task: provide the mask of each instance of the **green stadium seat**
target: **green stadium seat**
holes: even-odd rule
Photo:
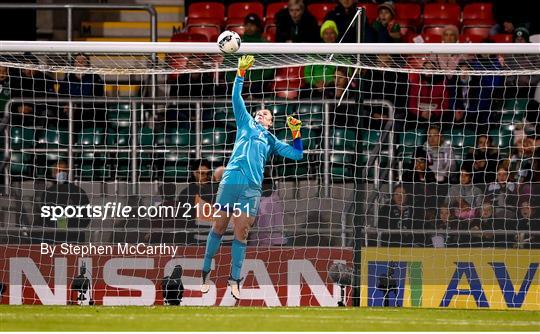
[[[233,110],[230,105],[222,105],[219,104],[215,105],[207,105],[205,110],[203,112],[203,117],[202,128],[213,128],[217,127],[232,128],[236,128],[236,123]]]
[[[529,101],[528,99],[510,99],[505,101],[505,104],[502,111],[501,123],[505,124],[508,123],[513,124],[517,123],[521,123],[525,117],[527,109],[527,105]]]
[[[119,128],[123,128],[130,127],[131,115],[131,104],[119,104],[108,107],[110,108],[107,111],[107,122],[113,126]]]
[[[443,135],[446,141],[450,143],[454,149],[455,155],[458,160],[462,160],[467,154],[471,150],[473,150],[476,144],[476,139],[477,135],[474,131],[466,129],[461,128],[457,128],[450,131],[444,131]]]
[[[182,181],[186,181],[189,176],[189,159],[188,155],[184,153],[171,152],[164,155],[163,174],[163,178],[166,180]]]
[[[201,143],[204,148],[209,149],[225,149],[233,142],[235,134],[223,128],[217,128],[213,129],[204,129],[202,133]]]
[[[78,145],[87,146],[91,146],[91,145],[95,146],[104,145],[105,141],[105,134],[103,128],[84,128],[81,133],[80,133],[76,142]]]
[[[357,143],[357,139],[354,131],[345,129],[346,128],[335,127],[332,131],[331,146],[336,150],[355,150]],[[368,130],[364,132],[370,133]]]
[[[301,133],[303,145],[304,149],[317,149],[322,147],[323,142],[322,131],[321,129],[311,128],[303,128],[305,127],[301,128]]]
[[[138,145],[143,147],[144,148],[152,148],[154,145],[154,134],[152,129],[144,127],[139,130]]]
[[[297,113],[302,116],[302,115],[313,114],[323,114],[324,110],[323,105],[321,104],[312,104],[303,103],[299,104],[296,110]]]
[[[35,130],[31,128],[24,127],[18,126],[12,126],[10,131],[11,141],[11,148],[13,149],[30,148],[34,147],[35,143]]]
[[[500,151],[509,150],[513,146],[512,141],[513,143],[513,136],[512,131],[507,127],[501,127],[497,129],[493,129],[489,131],[489,136],[491,137],[493,146],[498,148]],[[505,152],[500,152],[503,153]]]
[[[67,160],[67,152],[53,151],[56,149],[67,149],[69,144],[69,133],[67,129],[48,128],[48,129],[36,132],[38,147],[41,148],[49,149],[50,151],[44,154],[39,154],[40,166],[37,168],[41,170],[36,171],[36,177],[45,176],[54,163],[60,160]],[[40,168],[42,162],[44,168]]]
[[[117,130],[113,130],[109,129],[107,134],[106,141],[108,146],[117,147],[131,146],[130,145],[130,129],[128,128],[122,128]]]
[[[363,151],[370,150],[378,143],[380,142],[381,138],[381,132],[376,130],[371,130],[363,129],[361,132],[361,139],[360,144],[362,148]]]
[[[164,144],[167,146],[182,147],[186,147],[191,145],[195,145],[196,142],[195,135],[188,130],[182,128],[178,128],[169,131],[164,134]]]
[[[75,161],[78,176],[84,180],[101,180],[109,176],[110,176],[110,169],[107,163],[106,154],[102,152],[95,152],[88,150],[83,151]],[[105,141],[105,134],[103,128],[84,128],[78,136],[77,143],[80,146],[84,149],[100,148],[104,147]]]
[[[30,154],[17,152],[12,152],[10,159],[10,173],[12,177],[17,177],[30,176],[32,163],[31,162],[32,158]]]
[[[399,147],[398,154],[401,154],[405,156],[410,156],[414,155],[416,148],[423,146],[426,141],[427,137],[425,134],[409,131],[405,132],[399,133]]]
[[[287,116],[292,115],[295,113],[296,106],[292,104],[288,103],[277,103],[273,104],[265,105],[265,108],[271,111],[273,115],[274,119],[274,129],[279,130],[286,128],[286,120]]]
[[[355,154],[348,154],[334,153],[330,155],[331,173],[333,178],[349,178],[355,176]]]

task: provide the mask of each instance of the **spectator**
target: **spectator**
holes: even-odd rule
[[[281,246],[286,244],[286,239],[283,234],[284,224],[284,213],[285,209],[283,200],[279,197],[278,192],[272,190],[272,184],[266,184],[262,187],[264,188],[260,203],[258,214],[254,224],[256,230],[250,233],[248,244],[251,246],[255,246],[259,247],[264,246]]]
[[[529,30],[524,27],[520,27],[520,28],[515,29],[513,33],[513,43],[530,43],[529,37],[530,35]]]
[[[44,192],[36,194],[36,203],[41,203],[40,207],[47,206],[59,206],[64,208],[68,206],[83,207],[90,204],[88,197],[85,191],[74,183],[70,182],[68,177],[69,171],[67,162],[63,161],[59,161],[53,166],[51,175],[54,181]],[[61,243],[62,242],[85,242],[85,233],[84,229],[90,224],[91,218],[83,214],[83,217],[60,217],[55,220],[51,217],[42,217],[41,224],[45,227],[54,227],[58,229],[54,232],[43,232],[42,239],[44,241]],[[68,231],[71,229],[82,229],[82,231]]]
[[[308,42],[318,42],[320,41],[318,24],[314,16],[306,10],[303,0],[289,0],[288,7],[281,10],[275,15],[276,27],[276,42],[291,42],[295,43]]]
[[[459,41],[459,29],[454,25],[446,25],[442,33],[442,43],[458,43]]]
[[[433,172],[438,183],[448,183],[451,174],[455,168],[455,155],[452,146],[444,141],[438,126],[433,125],[428,128],[428,138],[423,148],[426,152],[427,162],[428,168]]]
[[[479,247],[492,247],[499,246],[506,247],[506,236],[503,234],[496,234],[492,232],[497,230],[504,231],[505,229],[505,219],[497,217],[492,203],[492,199],[488,197],[482,204],[479,217],[475,223],[473,224],[471,236],[471,245]]]
[[[515,30],[520,27],[524,27],[530,29],[535,17],[533,10],[532,12],[526,8],[515,3],[504,0],[495,0],[493,4],[493,12],[496,23],[491,29],[490,35],[501,34],[514,34]]]
[[[218,72],[192,72],[187,73],[187,69],[200,69],[209,66],[208,63],[216,61],[195,55],[187,56],[183,54],[172,54],[168,56],[168,65],[178,71],[168,75],[167,80],[169,87],[169,96],[187,99],[204,99],[210,96],[221,96],[224,92],[223,85],[220,85],[223,79]],[[179,122],[181,126],[186,127],[194,126],[194,121],[196,117],[194,109],[190,103],[183,102],[167,105],[166,120],[173,122]],[[173,125],[175,128],[178,124]]]
[[[262,42],[266,42],[262,35],[262,23],[261,19],[258,15],[254,13],[249,13],[244,19],[244,33],[242,36],[242,42],[245,43],[258,42],[258,43]]]
[[[59,89],[59,94],[64,96],[75,97],[105,97],[104,82],[98,74],[80,72],[82,73],[68,73],[64,79],[60,82]],[[75,128],[78,130],[84,127],[105,127],[105,108],[103,103],[88,102],[83,104],[77,103],[73,111],[73,115],[75,123]],[[87,55],[81,53],[74,56],[72,65],[79,70],[83,71],[91,66]],[[58,124],[63,127],[68,127],[67,121],[69,110],[66,104],[60,110],[62,113],[57,117],[64,121]]]
[[[405,188],[398,184],[393,190],[392,198],[390,204],[381,208],[379,216],[379,223],[378,228],[384,229],[401,230],[409,230],[413,228],[413,209],[410,205],[408,199],[408,195]],[[402,233],[394,231],[393,233],[382,233],[381,236],[382,245],[387,246],[410,246],[413,240],[411,233]]]
[[[392,55],[385,54],[381,54],[377,56],[377,70],[366,70],[362,72],[361,82],[362,91],[364,100],[389,100],[394,106],[394,122],[396,122],[393,129],[398,129],[402,128],[401,120],[405,119],[406,109],[405,111],[408,87],[407,86],[407,74],[390,70],[398,65]],[[388,117],[387,113],[387,109],[380,106],[364,106],[369,115],[367,119],[369,128],[376,129],[380,129],[383,123],[382,120]]]
[[[218,183],[221,181],[223,174],[225,170],[225,166],[218,166],[214,171],[214,173],[212,177],[212,182],[220,184]]]
[[[456,202],[460,199],[465,200],[470,207],[474,208],[479,207],[482,201],[482,193],[480,189],[472,184],[472,174],[468,167],[464,163],[460,170],[460,183],[450,186],[448,197],[448,202]]]
[[[519,184],[530,182],[536,169],[537,162],[535,158],[535,139],[529,136],[526,136],[518,141],[511,157],[510,158],[510,164],[509,169],[511,178]]]
[[[10,100],[11,96],[11,91],[9,81],[8,67],[0,66],[0,115],[3,115],[4,113],[6,103]]]
[[[168,60],[171,67],[178,68],[179,73],[173,73],[168,76],[167,82],[170,86],[169,93],[170,97],[202,98],[219,95],[223,93],[220,89],[219,83],[219,79],[214,72],[198,72],[182,73],[180,69],[201,69],[205,67],[204,59],[199,56],[189,56],[187,59],[185,55],[174,54],[169,56]]]
[[[401,41],[400,25],[395,20],[396,15],[394,5],[390,2],[386,2],[378,6],[378,16],[372,27],[373,28],[374,40],[373,42],[378,43],[392,43]]]
[[[439,120],[443,114],[449,107],[448,91],[446,88],[445,76],[433,73],[438,69],[432,60],[426,60],[423,65],[423,69],[429,71],[421,74],[417,73],[413,73],[409,74],[408,114],[408,117],[415,122],[410,124],[416,128],[418,124],[416,122],[423,122]]]
[[[466,231],[470,233],[461,233],[457,235],[456,243],[461,246],[464,245],[470,245],[472,232],[478,231],[479,229],[477,225],[474,224],[478,222],[475,221],[476,215],[476,210],[466,201],[462,198],[458,198],[457,200],[451,203],[453,209],[453,213],[457,220],[457,229],[461,231]]]
[[[438,216],[435,223],[435,228],[438,232],[432,236],[431,241],[434,248],[439,248],[455,246],[457,240],[457,236],[447,232],[457,230],[457,222],[451,211],[448,207],[448,202],[444,202],[439,205],[438,210]]]
[[[478,112],[478,118],[475,123],[488,123],[491,119],[494,123],[499,113],[495,112],[502,108],[505,87],[504,86],[504,77],[499,75],[481,75],[476,77],[478,77],[479,83],[472,81],[468,87],[477,87],[476,91],[469,93],[469,99],[470,105],[466,110],[470,112]],[[476,57],[471,59],[467,62],[468,67],[464,68],[474,71],[491,71],[495,72],[503,69],[502,58],[492,54],[481,54]]]
[[[502,218],[511,217],[511,210],[514,209],[517,202],[517,187],[515,183],[510,181],[508,171],[505,166],[500,166],[497,170],[497,176],[496,181],[491,183],[488,187],[487,191],[487,195],[493,198],[493,202],[495,209],[495,215]]]
[[[518,214],[517,227],[517,233],[514,237],[515,243],[515,248],[539,248],[540,244],[540,237],[537,235],[531,234],[532,231],[539,232],[540,230],[540,221],[536,212],[536,207],[531,205],[531,201],[527,200],[522,200],[524,201],[520,201]]]
[[[339,2],[333,10],[327,13],[324,21],[330,20],[336,23],[337,27],[337,31],[339,32],[337,40],[343,43],[357,43],[357,34],[356,21],[352,25],[347,32],[347,29],[353,20],[356,14],[357,8],[357,0],[339,0]]]
[[[326,99],[335,99],[336,103],[341,100],[358,101],[358,82],[353,78],[351,78],[351,73],[347,67],[338,67],[335,71],[334,85],[333,89],[327,88],[324,92]],[[358,104],[346,104],[344,103],[340,105],[336,105],[334,112],[330,115],[335,118],[330,120],[333,124],[345,126],[356,130],[360,128],[358,113]]]
[[[422,148],[418,148],[415,153],[414,160],[414,165],[412,173],[406,172],[403,176],[404,182],[419,183],[432,183],[436,182],[435,176],[432,170],[429,169],[426,160],[427,156],[426,152]]]
[[[31,67],[15,70],[10,79],[11,97],[26,100],[22,103],[16,103],[12,105],[12,114],[11,125],[17,125],[30,126],[32,127],[45,125],[46,117],[47,113],[53,110],[48,110],[45,103],[34,104],[33,99],[38,98],[53,97],[55,94],[53,80],[49,78],[46,74],[38,71]],[[33,55],[24,55],[24,63],[28,63],[31,65],[39,65],[38,59]]]
[[[334,82],[336,66],[330,65],[309,65],[304,67],[304,78],[306,82],[312,89],[309,91],[310,97],[322,97],[327,87],[331,87],[334,86]],[[338,30],[335,21],[325,21],[322,25],[320,31],[320,35],[324,43],[335,43],[338,35]]]
[[[76,72],[78,73],[68,73],[66,77],[60,83],[59,94],[77,97],[85,96],[92,97],[100,97],[104,96],[104,83],[102,79],[98,74],[92,73]],[[87,55],[81,53],[74,56],[73,61],[73,66],[82,72],[86,68],[90,68],[90,62]]]
[[[483,189],[490,183],[495,181],[497,163],[499,158],[497,149],[492,146],[491,138],[487,135],[484,134],[477,136],[476,147],[468,153],[465,160],[472,164],[473,179],[472,183]]]

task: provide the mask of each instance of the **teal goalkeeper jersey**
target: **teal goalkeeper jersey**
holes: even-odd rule
[[[300,137],[294,141],[293,147],[279,140],[275,136],[262,126],[256,122],[254,118],[248,113],[243,99],[241,95],[244,78],[237,76],[234,83],[232,95],[232,104],[237,127],[237,131],[235,143],[229,163],[227,165],[225,173],[229,170],[240,170],[247,180],[258,187],[262,185],[264,174],[264,169],[267,160],[273,153],[281,156],[295,160],[301,160],[303,157],[303,149]]]

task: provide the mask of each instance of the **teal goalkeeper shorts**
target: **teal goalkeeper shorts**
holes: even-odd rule
[[[214,207],[219,210],[227,212],[230,218],[239,212],[245,213],[251,217],[256,217],[260,203],[261,191],[261,186],[257,187],[244,176],[240,170],[226,170],[220,183],[218,190]]]

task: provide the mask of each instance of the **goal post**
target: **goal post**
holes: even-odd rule
[[[302,121],[303,160],[295,161],[275,155],[268,158],[258,216],[249,234],[241,305],[292,306],[335,305],[539,309],[538,260],[540,253],[539,156],[540,44],[398,44],[244,43],[236,54],[222,54],[214,43],[0,42],[0,92],[3,195],[0,204],[0,281],[10,287],[2,303],[83,303],[69,292],[75,276],[84,275],[93,285],[89,297],[98,304],[169,304],[160,283],[181,264],[187,293],[181,305],[233,305],[225,287],[231,254],[232,229],[225,232],[223,245],[213,264],[215,288],[207,295],[197,294],[206,238],[213,221],[213,208],[221,171],[233,150],[237,126],[230,102],[238,56],[252,53],[256,60],[245,81],[242,93],[249,113],[268,108],[273,114],[273,135],[288,144],[293,143],[285,121],[291,114]],[[55,287],[65,284],[65,295]]]

